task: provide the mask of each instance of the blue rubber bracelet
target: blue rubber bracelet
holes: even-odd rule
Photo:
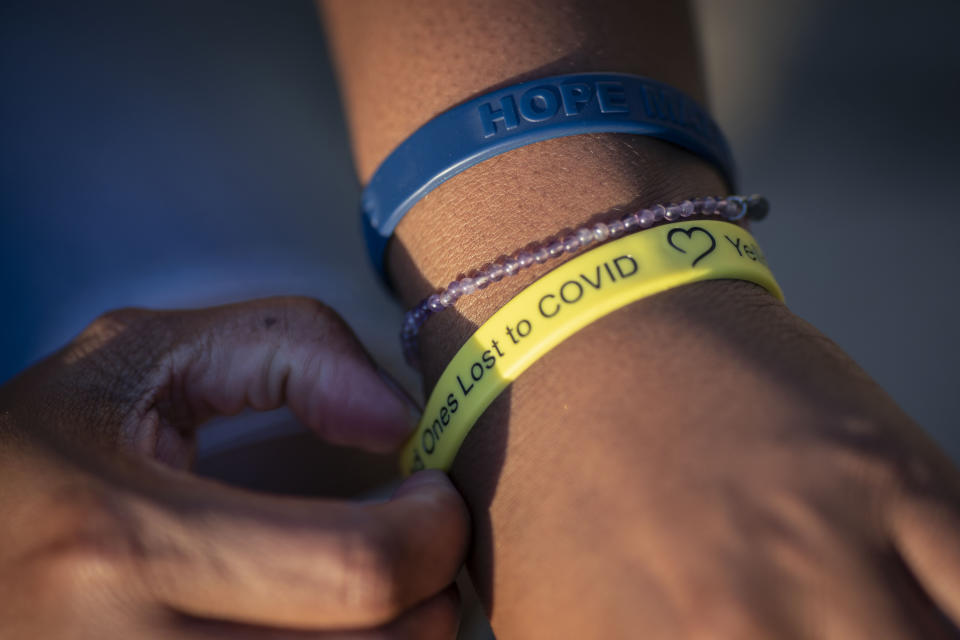
[[[488,158],[525,145],[553,138],[588,133],[624,133],[651,136],[675,144],[703,157],[718,167],[735,192],[734,167],[728,146],[718,127],[695,101],[670,86],[644,77],[614,73],[584,73],[543,78],[500,89],[452,108],[423,125],[389,155],[378,168],[364,191],[361,204],[366,242],[375,268],[385,278],[384,255],[390,236],[406,212],[428,193],[449,178]]]

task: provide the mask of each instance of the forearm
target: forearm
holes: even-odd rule
[[[670,531],[684,537],[684,496],[709,494],[713,469],[736,460],[749,445],[751,431],[775,430],[784,436],[833,421],[903,419],[882,393],[835,348],[762,291],[744,283],[712,282],[683,288],[634,304],[590,326],[543,357],[488,409],[462,447],[452,473],[473,511],[475,543],[470,568],[491,609],[495,630],[506,637],[606,637],[597,626],[600,619],[609,631],[626,628],[629,619],[657,619],[651,612],[677,609],[663,588],[674,566],[650,566],[639,543]],[[688,17],[683,4],[591,3],[588,9],[558,1],[538,3],[327,3],[325,11],[345,93],[360,176],[365,182],[388,152],[428,118],[473,95],[514,80],[562,72],[615,71],[649,75],[702,99]],[[393,283],[407,306],[471,269],[610,210],[727,192],[718,172],[695,156],[669,145],[638,136],[598,135],[556,139],[519,149],[482,163],[445,183],[412,209],[400,224],[387,254]],[[421,335],[427,389],[466,337],[497,308],[545,270],[536,268],[460,300],[455,310],[430,318]],[[766,464],[788,469],[788,461],[768,457]],[[639,494],[634,488],[653,486],[658,490]]]
[[[638,73],[669,83],[703,100],[686,3],[593,3],[587,8],[576,2],[496,2],[331,2],[322,4],[341,81],[358,170],[364,184],[391,149],[430,118],[465,99],[499,85],[548,74],[603,70]],[[493,158],[449,180],[417,204],[400,223],[386,253],[389,275],[404,304],[412,304],[457,276],[533,242],[540,241],[612,209],[630,210],[644,204],[727,191],[715,168],[683,150],[647,137],[618,135],[583,135],[546,141]],[[527,277],[512,278],[458,303],[457,310],[473,323],[481,321],[543,270],[534,268]],[[449,316],[438,316],[423,331],[428,382],[444,366],[464,335],[446,335]]]

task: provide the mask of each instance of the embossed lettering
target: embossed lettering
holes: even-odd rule
[[[498,134],[496,122],[502,122],[504,131],[517,127],[519,123],[517,115],[516,107],[513,96],[508,95],[500,98],[501,109],[493,109],[489,103],[484,103],[479,106],[478,110],[484,133],[484,137],[488,137]]]
[[[606,81],[604,82],[597,82],[596,88],[599,107],[602,113],[624,113],[628,112],[625,90],[621,82]]]
[[[581,106],[589,102],[592,96],[592,90],[590,86],[584,83],[568,83],[560,86],[561,99],[565,116],[571,116],[578,115],[581,111]]]
[[[526,120],[530,122],[541,122],[549,119],[555,115],[559,107],[559,101],[555,91],[552,87],[544,86],[532,88],[526,91],[520,98],[519,107],[521,116]]]

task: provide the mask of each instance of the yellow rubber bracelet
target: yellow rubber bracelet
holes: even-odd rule
[[[441,376],[426,405],[422,419],[401,453],[401,471],[406,475],[426,467],[448,470],[462,443],[481,414],[508,385],[549,350],[590,323],[639,299],[693,282],[715,279],[737,279],[757,283],[782,301],[783,296],[756,241],[745,229],[725,221],[697,220],[659,226],[612,241],[564,263],[519,293],[478,329],[457,352]]]

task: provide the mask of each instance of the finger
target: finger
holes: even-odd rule
[[[164,400],[152,405],[163,414],[157,428],[187,420],[196,422],[213,414],[232,415],[247,407],[266,411],[286,404],[303,423],[333,443],[358,446],[381,452],[394,451],[410,433],[419,413],[410,399],[376,367],[352,331],[334,311],[316,301],[304,298],[274,298],[202,310],[158,314],[178,341],[164,365],[156,396]],[[163,432],[147,436],[147,443],[165,443]]]
[[[452,583],[463,560],[468,540],[469,523],[465,505],[444,474],[426,471],[412,476],[389,502],[366,504],[264,497],[158,468],[165,485],[165,503],[134,502],[139,533],[136,545],[137,573],[145,577],[145,586],[155,600],[173,609],[197,617],[302,629],[331,628],[365,628],[383,624]]]
[[[460,616],[460,606],[459,597],[455,587],[450,587],[403,614],[400,618],[384,626],[367,630],[319,631],[303,631],[275,628],[268,628],[217,621],[201,620],[180,615],[172,626],[173,637],[186,640],[388,640],[412,639],[423,640],[452,640],[456,637]]]
[[[781,600],[787,614],[785,618],[794,632],[788,637],[819,638],[883,638],[887,640],[936,640],[956,638],[949,625],[912,577],[895,551],[888,546],[876,545],[877,540],[844,540],[838,545],[819,548],[814,571],[803,571],[809,578],[800,581],[800,590]],[[768,634],[779,638],[785,634]]]
[[[920,584],[938,606],[951,618],[954,624],[960,626],[960,504],[949,499],[912,496],[901,501],[893,509],[892,528],[896,543],[902,557]]]

